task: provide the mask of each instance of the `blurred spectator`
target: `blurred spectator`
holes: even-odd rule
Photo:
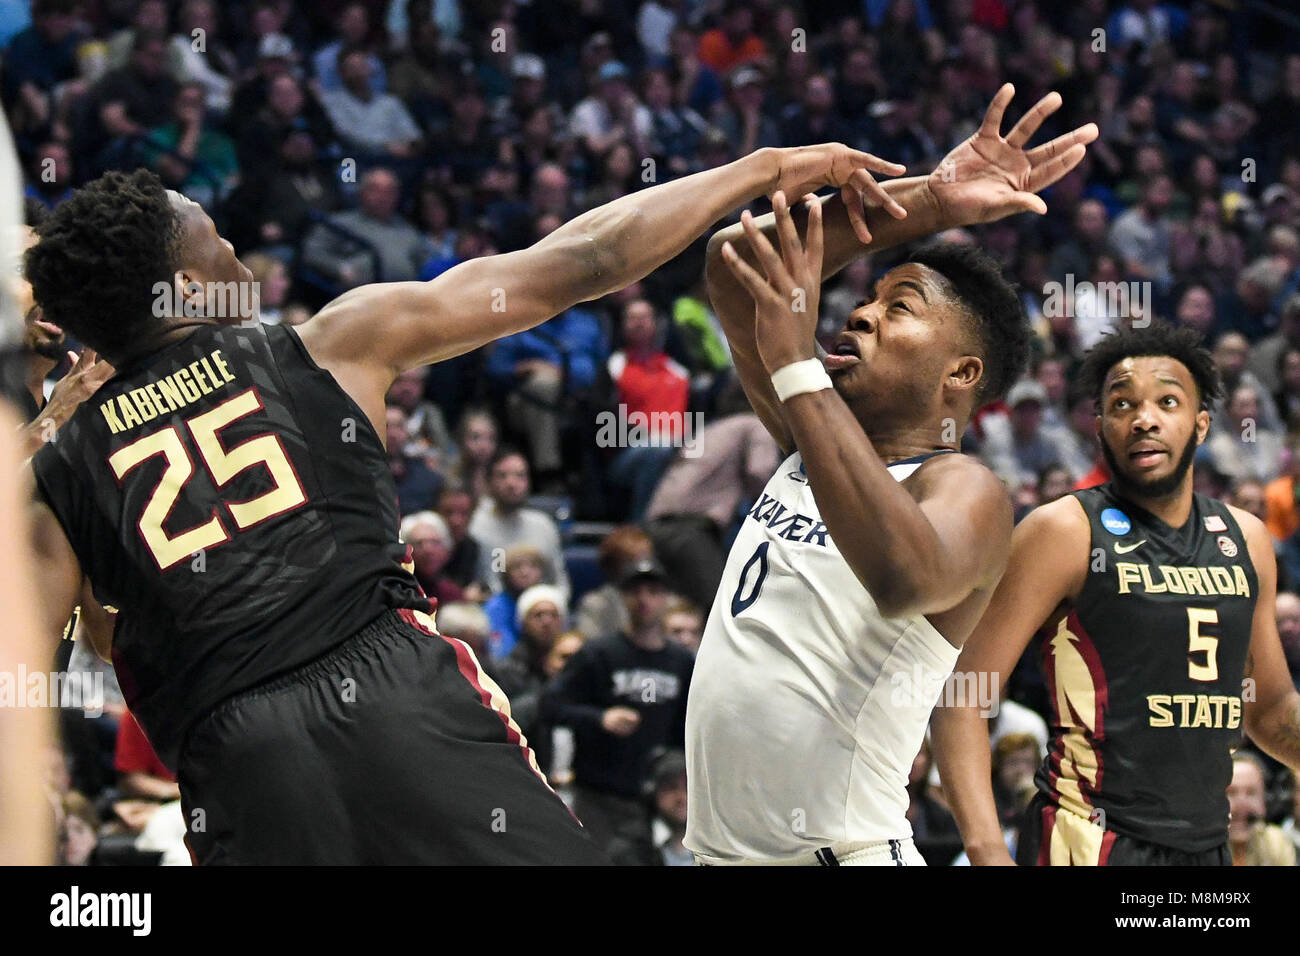
[[[1158,173],[1149,177],[1143,185],[1139,203],[1116,218],[1109,230],[1109,241],[1123,259],[1122,265],[1126,272],[1140,279],[1163,285],[1170,280],[1170,263],[1171,221],[1166,214],[1173,196],[1173,185],[1169,175]]]
[[[1022,379],[1009,391],[1006,402],[1010,411],[1005,415],[990,415],[982,422],[985,433],[979,456],[997,474],[1014,487],[1023,483],[1037,484],[1037,476],[1044,468],[1061,463],[1058,447],[1042,427],[1042,413],[1047,401],[1046,389],[1035,379]]]
[[[667,639],[661,621],[667,598],[667,578],[662,567],[654,560],[641,562],[626,571],[620,583],[631,621],[631,630],[587,641],[547,690],[543,705],[543,718],[573,729],[575,739],[574,770],[574,811],[597,844],[607,848],[616,837],[637,843],[645,839],[646,813],[640,799],[642,778],[650,753],[657,747],[684,747],[686,703],[694,658],[688,651]]]
[[[764,107],[767,96],[767,87],[763,72],[758,67],[746,64],[736,68],[729,77],[727,105],[715,119],[716,125],[731,146],[732,156],[742,156],[760,148],[782,146],[782,133],[777,121],[765,112]]]
[[[498,448],[498,429],[495,419],[488,410],[481,408],[469,408],[463,413],[457,431],[457,449],[455,461],[451,464],[451,472],[462,487],[478,501],[487,494],[488,486],[489,465]]]
[[[480,566],[480,544],[468,531],[474,508],[474,499],[467,490],[448,484],[438,497],[435,509],[447,523],[452,539],[452,551],[443,572],[456,584],[464,590],[467,598],[473,600],[485,600],[490,593],[485,583],[478,578]]]
[[[62,796],[61,819],[58,835],[57,861],[60,866],[85,866],[95,863],[94,854],[97,847],[101,822],[93,804],[79,792],[71,791]]]
[[[740,64],[765,58],[767,53],[764,43],[754,30],[754,12],[752,6],[744,0],[728,0],[719,26],[704,33],[699,40],[698,54],[700,61],[720,75],[725,75]]]
[[[345,289],[373,281],[408,281],[416,278],[428,252],[420,234],[398,214],[400,186],[397,176],[383,167],[367,171],[361,180],[359,209],[335,213],[328,218],[334,229],[317,226],[308,233],[304,243],[303,259],[315,270],[335,281]],[[373,274],[372,261],[377,257],[381,275]],[[349,237],[353,237],[368,245],[368,250]]]
[[[1225,500],[1229,504],[1246,511],[1263,521],[1266,516],[1264,485],[1259,481],[1247,478],[1234,481]]]
[[[651,117],[651,130],[648,146],[657,165],[655,181],[662,182],[696,171],[699,146],[708,127],[707,122],[693,108],[675,103],[671,75],[666,69],[654,69],[646,72],[643,84],[643,93],[646,105]]]
[[[238,183],[239,171],[234,144],[229,137],[206,122],[203,87],[196,83],[185,83],[179,87],[174,99],[172,120],[149,131],[144,155],[158,171],[165,185],[208,208],[212,208]]]
[[[666,608],[664,614],[664,629],[669,639],[690,651],[693,655],[697,654],[701,643],[704,624],[704,614],[699,607],[686,600],[678,599],[671,602]]]
[[[1004,828],[1014,828],[1035,792],[1034,777],[1042,760],[1038,743],[1031,734],[1015,733],[1002,737],[994,747],[992,756],[993,790],[999,818]]]
[[[1285,376],[1287,370],[1284,361],[1286,352],[1300,349],[1300,292],[1287,299],[1280,313],[1279,326],[1276,332],[1256,342],[1251,349],[1248,369],[1270,394],[1276,395],[1286,385]],[[1279,413],[1287,415],[1282,403],[1279,403]],[[1289,389],[1292,395],[1300,389]]]
[[[444,484],[443,476],[429,468],[421,457],[411,456],[406,450],[409,440],[409,435],[405,412],[399,407],[391,404],[386,407],[386,446],[392,475],[397,488],[399,507],[402,516],[431,508]]]
[[[71,196],[74,179],[74,167],[70,151],[63,142],[49,141],[41,145],[34,153],[30,172],[24,192],[24,197],[38,202],[51,210],[60,203]]]
[[[673,589],[700,607],[711,607],[722,575],[726,554],[724,545],[743,505],[755,501],[782,460],[775,442],[736,390],[732,391],[729,403],[720,402],[722,417],[706,426],[698,439],[699,455],[679,455],[668,467],[647,508],[647,529],[658,557],[668,568]]]
[[[491,628],[489,647],[492,658],[498,660],[513,652],[519,638],[518,599],[522,593],[542,583],[551,570],[547,560],[537,548],[529,545],[516,545],[504,551],[501,557],[501,573],[491,579],[500,589],[487,598],[484,606]]]
[[[1070,471],[1061,465],[1049,465],[1039,473],[1037,485],[1037,497],[1040,504],[1050,503],[1070,493],[1073,488],[1075,480]]]
[[[1233,758],[1233,776],[1227,791],[1230,811],[1228,827],[1229,844],[1234,866],[1296,866],[1297,849],[1280,827],[1265,822],[1265,794],[1266,774],[1263,762],[1252,752],[1238,749]]]
[[[369,58],[361,49],[349,48],[338,53],[338,69],[343,84],[339,89],[326,89],[321,95],[322,104],[346,148],[358,151],[367,158],[378,157],[394,160],[406,159],[415,155],[422,133],[400,99],[375,89]]]
[[[546,773],[552,762],[552,745],[549,725],[541,717],[541,697],[549,679],[545,664],[558,636],[565,627],[567,615],[564,595],[555,587],[538,583],[519,594],[516,605],[516,625],[518,629],[518,640],[505,656],[494,660],[491,674],[510,701],[512,716],[535,751],[539,765]]]
[[[90,121],[75,149],[80,156],[95,156],[94,165],[99,169],[127,163],[134,140],[145,135],[150,130],[167,122],[174,107],[177,85],[166,70],[167,38],[161,33],[140,31],[135,34],[130,59],[126,65],[106,73],[90,92]]]
[[[593,93],[578,103],[570,116],[569,133],[580,141],[593,158],[601,156],[617,142],[627,142],[638,156],[646,156],[653,129],[652,117],[647,107],[639,102],[632,88],[628,68],[618,61],[611,61],[601,66],[596,75]]]
[[[488,667],[490,660],[490,624],[482,606],[472,601],[460,601],[439,605],[436,614],[436,622],[439,633],[445,637],[462,641],[469,646],[481,664]]]
[[[1287,277],[1286,263],[1271,257],[1262,257],[1253,261],[1239,273],[1234,288],[1224,294],[1217,310],[1224,319],[1226,326],[1241,333],[1249,342],[1254,343],[1266,337],[1278,327],[1279,321],[1272,309]]]
[[[681,750],[669,748],[652,756],[643,789],[650,822],[650,829],[643,834],[643,842],[633,843],[624,838],[613,840],[609,851],[611,860],[617,865],[642,866],[695,866],[694,855],[683,846],[687,817],[687,788],[685,755]]]
[[[575,614],[575,628],[589,638],[628,630],[630,622],[618,583],[627,567],[654,556],[654,546],[644,531],[635,525],[625,525],[615,528],[601,541],[598,554],[598,564],[605,583],[583,596]]]
[[[423,458],[432,470],[443,471],[453,454],[454,446],[441,409],[425,397],[429,366],[422,366],[400,373],[390,386],[386,403],[400,407],[405,414],[408,436],[406,453]]]
[[[265,101],[252,116],[245,119],[240,126],[242,131],[238,146],[239,162],[246,178],[265,179],[272,177],[281,165],[280,151],[276,147],[292,132],[308,133],[313,151],[327,149],[335,140],[335,134],[327,114],[312,94],[307,93],[298,79],[287,73],[271,78],[267,85]]]
[[[1279,591],[1276,598],[1275,615],[1278,631],[1291,676],[1298,689],[1300,689],[1300,595],[1292,591]],[[1300,582],[1299,577],[1293,581]]]
[[[702,269],[695,283],[682,295],[675,299],[672,306],[672,320],[685,345],[692,372],[721,372],[732,367],[730,350],[720,323],[709,302],[705,288],[704,274]]]
[[[365,3],[355,2],[344,5],[339,11],[335,24],[336,40],[321,47],[312,58],[313,73],[321,91],[325,93],[339,91],[348,85],[341,57],[345,49],[355,49],[361,52],[364,79],[368,87],[376,92],[383,92],[386,88],[386,75],[383,63],[379,57],[367,50],[372,28],[369,11]]]
[[[283,319],[284,309],[287,304],[287,296],[292,283],[287,267],[284,262],[264,253],[254,252],[242,256],[241,260],[249,269],[257,286],[258,294],[259,318],[262,323],[268,325],[280,324]]]
[[[1091,270],[1091,265],[1101,253],[1109,251],[1108,242],[1109,218],[1104,203],[1095,199],[1086,199],[1077,205],[1072,236],[1053,250],[1049,264],[1049,274],[1052,279],[1064,283],[1068,275],[1073,275],[1077,283]]]
[[[446,523],[440,515],[431,511],[421,511],[406,516],[401,522],[400,537],[411,549],[414,563],[414,573],[425,594],[435,598],[439,606],[464,600],[464,595],[460,587],[446,576],[445,569],[452,547],[451,535]]]
[[[1260,425],[1270,431],[1281,431],[1281,420],[1272,398],[1265,386],[1246,366],[1251,349],[1244,335],[1235,331],[1223,332],[1214,344],[1212,354],[1222,382],[1224,397],[1211,407],[1211,434],[1213,436],[1215,419],[1222,422],[1225,418],[1228,401],[1234,391],[1242,387],[1248,388],[1254,392],[1258,402],[1257,418]]]
[[[1275,541],[1279,542],[1291,536],[1300,526],[1300,514],[1297,510],[1300,497],[1300,442],[1294,437],[1289,440],[1287,447],[1288,452],[1285,473],[1265,485],[1266,524]]]
[[[653,305],[645,299],[633,299],[623,306],[622,338],[624,347],[610,356],[607,369],[614,388],[618,417],[628,423],[628,444],[617,453],[610,465],[609,473],[612,483],[630,490],[629,519],[640,521],[662,474],[683,443],[694,444],[700,439],[687,415],[690,385],[689,373],[660,348],[661,329]],[[638,421],[646,422],[644,429],[634,432],[631,424]]]
[[[485,369],[495,384],[508,393],[507,410],[512,424],[526,437],[539,484],[545,489],[561,482],[561,429],[565,422],[565,401],[595,385],[597,371],[607,355],[605,337],[596,314],[582,308],[570,308],[535,328],[500,339],[492,347]]]
[[[1224,425],[1205,443],[1209,460],[1217,471],[1231,479],[1251,478],[1264,483],[1270,482],[1280,475],[1283,444],[1281,434],[1265,426],[1261,416],[1259,394],[1254,387],[1239,384],[1228,396]]]
[[[33,0],[31,8],[32,24],[14,36],[4,50],[3,97],[10,124],[16,134],[47,127],[52,113],[51,96],[59,84],[72,80],[77,74],[77,48],[82,39],[78,26],[77,12],[80,5],[76,0]]]
[[[232,49],[226,44],[214,0],[186,0],[180,7],[178,18],[178,32],[171,37],[169,55],[173,75],[180,83],[197,83],[203,88],[206,108],[218,115],[224,115],[230,107],[234,80],[239,71],[239,64]]]
[[[570,589],[558,528],[551,517],[538,509],[525,506],[530,490],[529,466],[523,454],[506,446],[496,451],[489,464],[488,493],[479,503],[469,525],[469,533],[479,541],[481,547],[480,580],[486,581],[496,592],[501,586],[493,567],[498,555],[504,555],[508,548],[522,544],[530,545],[538,550],[548,565],[549,583],[557,584],[567,597]]]

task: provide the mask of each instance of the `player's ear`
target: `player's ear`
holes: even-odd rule
[[[190,272],[183,270],[178,270],[174,275],[174,292],[173,301],[181,306],[179,312],[175,313],[174,317],[190,317],[201,316],[205,314],[205,301],[203,284]]]
[[[1203,408],[1198,411],[1196,418],[1197,446],[1201,445],[1206,439],[1211,420],[1210,414],[1208,410]]]
[[[983,372],[983,361],[976,355],[963,355],[954,360],[948,371],[946,382],[947,387],[960,390],[967,390],[975,388],[982,378]]]

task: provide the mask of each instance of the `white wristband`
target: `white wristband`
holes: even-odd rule
[[[796,395],[832,388],[832,382],[821,360],[814,358],[788,364],[775,371],[770,377],[778,398],[783,402]]]

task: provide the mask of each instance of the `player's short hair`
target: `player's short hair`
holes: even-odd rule
[[[977,405],[999,399],[1023,373],[1028,362],[1031,335],[1027,316],[1015,286],[1006,279],[997,263],[974,244],[943,242],[930,242],[913,251],[907,261],[923,265],[941,274],[950,283],[953,294],[962,304],[973,322],[984,370],[976,391]]]
[[[1143,328],[1127,328],[1104,336],[1086,353],[1078,373],[1080,385],[1093,397],[1094,404],[1099,413],[1102,406],[1102,390],[1107,374],[1119,362],[1132,357],[1170,357],[1182,363],[1192,376],[1198,390],[1201,409],[1208,409],[1222,394],[1222,381],[1211,354],[1204,346],[1200,334],[1192,329],[1157,321]]]
[[[156,283],[171,284],[178,264],[182,234],[180,219],[157,175],[145,169],[129,173],[112,171],[91,182],[60,204],[38,229],[39,242],[26,252],[26,274],[46,318],[86,345],[102,353],[120,355],[145,332],[162,324],[153,311]]]

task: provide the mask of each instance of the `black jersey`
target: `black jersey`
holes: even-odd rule
[[[119,609],[112,654],[124,696],[163,761],[174,768],[188,726],[223,699],[322,655],[392,607],[433,610],[404,562],[407,548],[399,543],[397,496],[382,443],[359,406],[312,359],[291,327],[202,326],[179,342],[121,368],[33,459],[39,492],[58,518],[100,602]]]
[[[1175,529],[1117,494],[1110,483],[1075,493],[1090,523],[1090,568],[1083,590],[1064,618],[1041,635],[1040,648],[1054,713],[1049,753],[1035,783],[1051,803],[1096,822],[1109,831],[1194,854],[1225,843],[1228,809],[1225,791],[1232,777],[1231,750],[1242,734],[1243,678],[1259,584],[1244,535],[1224,503],[1196,493],[1186,525]]]

